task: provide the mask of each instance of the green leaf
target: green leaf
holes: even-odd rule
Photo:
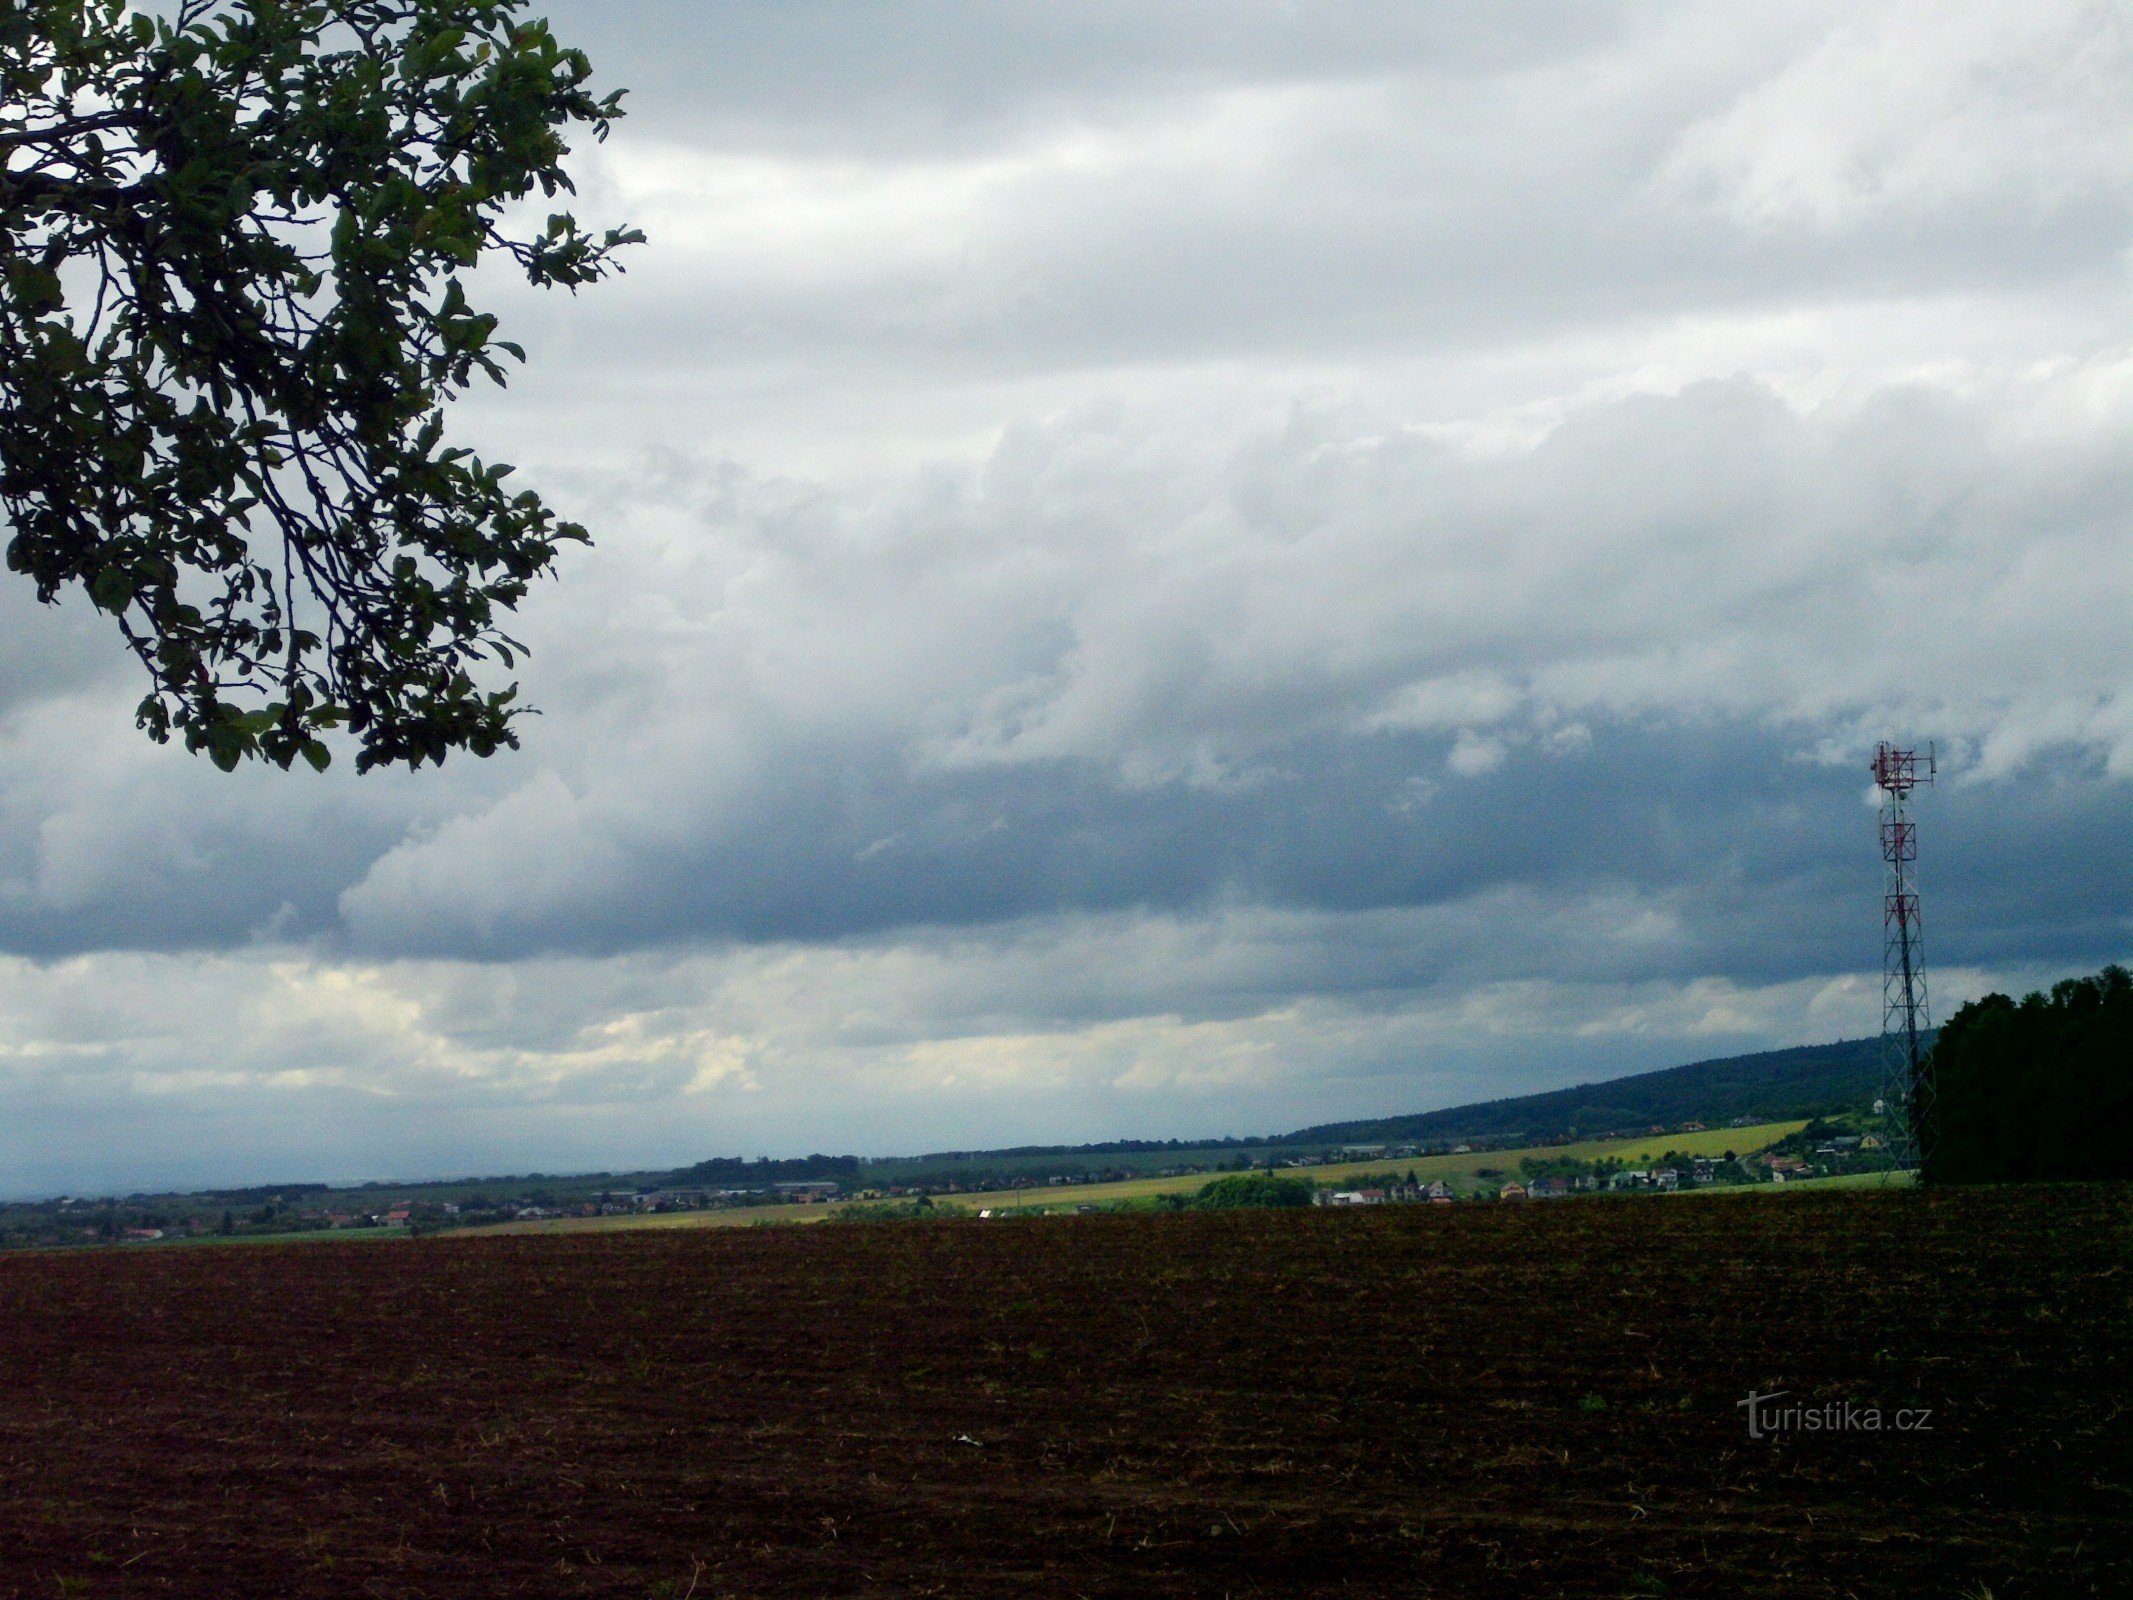
[[[108,567],[98,573],[91,587],[92,596],[102,609],[115,613],[122,611],[131,603],[134,592],[130,576],[120,568]]]

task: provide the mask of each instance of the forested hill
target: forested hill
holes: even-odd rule
[[[1323,1125],[1261,1139],[1117,1140],[1094,1144],[955,1151],[886,1158],[819,1155],[781,1160],[717,1157],[663,1176],[678,1186],[750,1187],[819,1179],[854,1188],[955,1183],[965,1188],[1054,1178],[1151,1173],[1198,1163],[1223,1169],[1258,1163],[1278,1154],[1328,1153],[1348,1143],[1447,1144],[1460,1140],[1545,1142],[1570,1135],[1592,1136],[1700,1121],[1715,1127],[1735,1120],[1780,1121],[1866,1106],[1880,1090],[1879,1039],[1863,1039],[1707,1061],[1575,1088],[1409,1115]]]
[[[1574,1132],[1584,1135],[1700,1120],[1715,1126],[1741,1118],[1759,1122],[1811,1116],[1871,1102],[1880,1089],[1881,1040],[1868,1038],[1711,1060],[1573,1088],[1410,1115],[1316,1126],[1287,1136],[1283,1143],[1439,1142],[1456,1138],[1550,1138]]]

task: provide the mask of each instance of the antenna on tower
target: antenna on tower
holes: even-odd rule
[[[1917,829],[1911,811],[1913,789],[1935,783],[1938,762],[1932,743],[1924,754],[1884,742],[1877,746],[1871,770],[1880,792],[1879,835],[1885,868],[1882,1054],[1884,1141],[1898,1168],[1911,1169],[1922,1164],[1933,1123],[1933,1084],[1929,1053],[1921,1046],[1921,1035],[1931,1028],[1916,877],[1918,853]]]

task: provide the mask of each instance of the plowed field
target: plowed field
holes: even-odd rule
[[[2077,1189],[1656,1199],[1343,1212],[1196,1214],[420,1241],[389,1248],[150,1249],[0,1257],[0,1594],[31,1596],[748,1596],[1699,1595],[2029,1597],[2119,1594],[2133,1563],[2133,1192]],[[1751,1440],[1739,1402],[1753,1389],[1853,1420],[1852,1431],[1789,1429]]]

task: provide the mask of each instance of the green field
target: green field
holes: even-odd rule
[[[1516,1178],[1523,1158],[1616,1159],[1631,1167],[1652,1163],[1667,1153],[1716,1156],[1731,1150],[1741,1155],[1762,1150],[1805,1127],[1804,1120],[1508,1150],[1475,1151],[1441,1156],[1330,1164],[1282,1169],[1282,1176],[1303,1177],[1321,1184],[1364,1184],[1413,1172],[1421,1182],[1444,1180],[1462,1194]],[[592,1218],[548,1218],[460,1231],[485,1235],[573,1233],[820,1222],[837,1214],[840,1204],[778,1205]],[[1194,1194],[1213,1178],[1203,1173],[1092,1184],[963,1193],[936,1199],[962,1208],[1017,1211],[1034,1215],[1089,1204],[1106,1205],[1167,1195]],[[1505,1173],[1504,1179],[1481,1178],[1483,1169]],[[1823,1182],[1849,1185],[1853,1180],[1835,1179]]]
[[[1808,1187],[1818,1191],[1838,1189],[1876,1189],[1909,1187],[1915,1180],[1915,1175],[1907,1171],[1889,1170],[1790,1180],[1784,1184],[1757,1185],[1746,1192],[1760,1193],[1765,1192],[1779,1193]]]
[[[713,1227],[732,1227],[821,1221],[838,1208],[830,1203],[800,1204],[795,1203],[611,1216],[545,1218],[445,1230],[439,1237],[483,1237],[535,1234],[564,1234]]]

